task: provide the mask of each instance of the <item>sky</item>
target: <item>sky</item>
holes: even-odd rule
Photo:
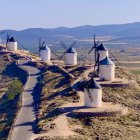
[[[8,29],[19,30],[20,30],[28,28],[53,28],[62,26],[69,27],[73,27],[85,25],[92,25],[115,24],[119,24],[136,22],[140,22],[140,0],[0,0],[0,30]]]

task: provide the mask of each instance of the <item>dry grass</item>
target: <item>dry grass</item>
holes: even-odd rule
[[[7,54],[6,55],[2,54],[1,53],[0,60],[0,68],[1,66],[0,75],[0,139],[2,140],[6,140],[12,124],[16,115],[17,111],[19,108],[20,104],[19,99],[19,95],[15,96],[14,99],[15,100],[7,98],[7,92],[10,87],[8,86],[15,81],[14,80],[14,79],[18,79],[22,81],[19,82],[23,82],[27,79],[23,76],[25,76],[25,74],[17,69],[11,62],[14,61],[14,58]],[[14,87],[16,86],[15,84]],[[9,94],[10,96],[10,91]],[[16,68],[16,72],[15,70]],[[16,92],[15,90],[14,92]],[[22,79],[24,80],[21,80]]]
[[[69,87],[71,82],[71,78],[66,75],[59,69],[52,67],[48,67],[45,73],[44,74],[42,84],[43,86],[41,96],[41,102],[39,111],[38,116],[39,121],[38,124],[38,128],[39,133],[41,133],[45,131],[48,131],[46,127],[47,123],[49,123],[53,121],[59,114],[59,107],[63,104],[70,102],[74,102],[76,99],[76,102],[79,98],[75,92]]]
[[[94,140],[100,139],[101,140],[138,140],[140,137],[139,133],[140,131],[140,111],[139,113],[140,108],[139,101],[140,97],[140,93],[139,78],[135,75],[132,74],[125,70],[125,74],[117,69],[116,72],[116,76],[119,77],[123,77],[127,79],[132,79],[136,81],[136,86],[131,87],[122,89],[123,88],[104,88],[103,91],[103,101],[108,102],[112,102],[121,104],[129,108],[129,114],[125,116],[108,117],[104,117],[84,118],[82,119],[67,117],[70,126],[73,130],[73,131],[77,133],[77,136],[69,137],[65,138],[61,137],[57,137],[51,138],[47,137],[37,138],[37,140],[46,140],[50,139],[55,140],[53,139],[70,140],[85,140],[89,139]],[[44,77],[43,88],[41,100],[41,104],[38,117],[39,117],[38,128],[39,126],[39,131],[40,133],[49,131],[51,129],[44,126],[46,126],[53,121],[53,119],[57,117],[61,112],[59,112],[59,107],[63,104],[70,102],[74,102],[78,98],[75,92],[74,94],[73,91],[69,90],[64,91],[63,94],[59,94],[65,89],[68,88],[69,84],[68,85],[70,79],[63,83],[62,81],[65,81],[65,76],[58,72],[52,72],[50,68],[45,74]],[[69,71],[74,71],[74,67],[73,69],[66,69]],[[60,87],[58,89],[58,83],[62,83]],[[79,126],[77,127],[74,126]]]

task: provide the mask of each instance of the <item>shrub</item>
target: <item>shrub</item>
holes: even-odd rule
[[[20,94],[22,91],[22,83],[18,80],[14,80],[9,86],[7,91],[6,92],[6,99],[9,100],[14,100],[16,96]]]

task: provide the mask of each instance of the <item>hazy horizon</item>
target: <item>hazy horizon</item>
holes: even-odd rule
[[[50,0],[52,1],[46,0],[42,0],[38,1],[32,0],[23,0],[25,1],[14,0],[10,1],[6,0],[1,0],[0,17],[1,19],[0,30],[8,29],[17,30],[22,30],[28,28],[46,28],[67,27],[75,27],[85,25],[103,25],[108,24],[106,25],[115,24],[123,24],[127,23],[140,22],[140,17],[138,13],[140,12],[139,5],[140,5],[140,1],[134,0],[119,0],[115,1],[109,0],[104,1],[102,0],[88,0],[84,1],[78,0],[73,0],[69,1],[63,0]]]
[[[106,24],[92,25],[88,24],[90,25],[79,25],[71,27],[65,26],[51,27],[46,27],[48,28],[42,27],[29,27],[22,29],[9,29],[11,28],[7,29],[9,28],[5,29],[0,29],[0,31],[5,30],[9,30],[20,31],[28,29],[51,29],[64,28],[73,28],[85,26],[96,26],[94,27],[100,26],[104,26],[117,25],[123,25],[127,24],[140,23],[140,22],[129,22],[131,23],[127,23],[113,24]]]

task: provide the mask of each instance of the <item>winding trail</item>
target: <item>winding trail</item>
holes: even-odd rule
[[[26,70],[29,74],[29,75],[28,79],[24,88],[24,90],[22,94],[22,105],[21,110],[18,115],[12,132],[11,140],[32,140],[34,136],[35,127],[36,121],[36,116],[37,106],[39,99],[39,91],[37,87],[39,74],[41,72],[38,69],[28,64],[28,60],[19,60],[18,63],[19,66]]]

